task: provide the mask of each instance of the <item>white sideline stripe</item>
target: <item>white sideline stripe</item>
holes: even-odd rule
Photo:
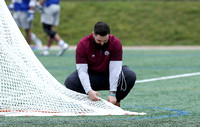
[[[189,73],[178,75],[169,76],[157,78],[148,79],[135,81],[137,82],[135,83],[142,83],[155,81],[162,80],[170,79],[179,78],[193,76],[200,75],[200,72],[197,72],[193,73]]]

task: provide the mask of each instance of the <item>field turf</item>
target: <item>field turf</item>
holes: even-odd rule
[[[200,126],[200,100],[199,102],[200,94],[200,50],[152,50],[124,50],[123,57],[123,65],[129,66],[137,75],[137,82],[130,93],[121,103],[121,107],[126,110],[140,112],[146,112],[147,114],[143,116],[89,116],[67,117],[0,117],[0,126],[16,126],[20,127],[25,126],[29,127],[38,126],[62,126],[73,127],[78,126],[83,127],[87,126],[94,127],[143,127],[170,127],[174,126],[187,127],[189,126],[194,127]],[[52,50],[50,56],[45,57],[40,55],[40,51],[36,51],[34,52],[38,58],[47,70],[62,84],[64,83],[66,77],[75,70],[75,50],[68,50],[61,58],[56,56],[57,51]],[[109,91],[101,91],[100,93],[102,98],[106,99]],[[174,76],[174,78],[169,78],[169,76]],[[155,79],[155,81],[150,81],[150,79]],[[187,73],[189,75],[182,76]],[[144,83],[145,79],[149,79]],[[162,80],[158,78],[163,77]]]

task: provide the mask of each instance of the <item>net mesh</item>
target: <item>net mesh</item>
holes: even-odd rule
[[[66,116],[89,115],[122,115],[126,114],[137,115],[142,115],[145,113],[130,112],[122,109],[102,99],[99,101],[91,101],[87,95],[78,93],[70,90],[66,88],[55,79],[43,66],[34,54],[27,43],[16,24],[11,15],[6,5],[4,0],[0,0],[0,116],[56,116]]]

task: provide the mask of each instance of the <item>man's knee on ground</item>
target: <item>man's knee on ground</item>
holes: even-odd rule
[[[66,78],[64,85],[68,88],[70,89],[70,85],[74,82],[70,79],[72,78],[67,77],[69,78]]]
[[[65,84],[64,82],[65,87],[69,89],[80,93],[84,93],[85,95],[85,91],[83,87],[80,82],[81,81],[76,79],[78,78],[74,77],[72,76],[74,75],[70,75],[67,79],[66,77]]]

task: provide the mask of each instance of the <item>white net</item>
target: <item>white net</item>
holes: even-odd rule
[[[122,109],[110,103],[105,100],[101,99],[101,101],[91,101],[87,95],[78,93],[70,90],[66,88],[61,84],[53,77],[50,74],[43,66],[39,61],[30,48],[20,31],[12,17],[6,5],[4,0],[0,0],[0,116],[66,116],[89,115],[123,115],[127,114],[134,115],[142,115],[146,113],[141,113],[125,111]]]

